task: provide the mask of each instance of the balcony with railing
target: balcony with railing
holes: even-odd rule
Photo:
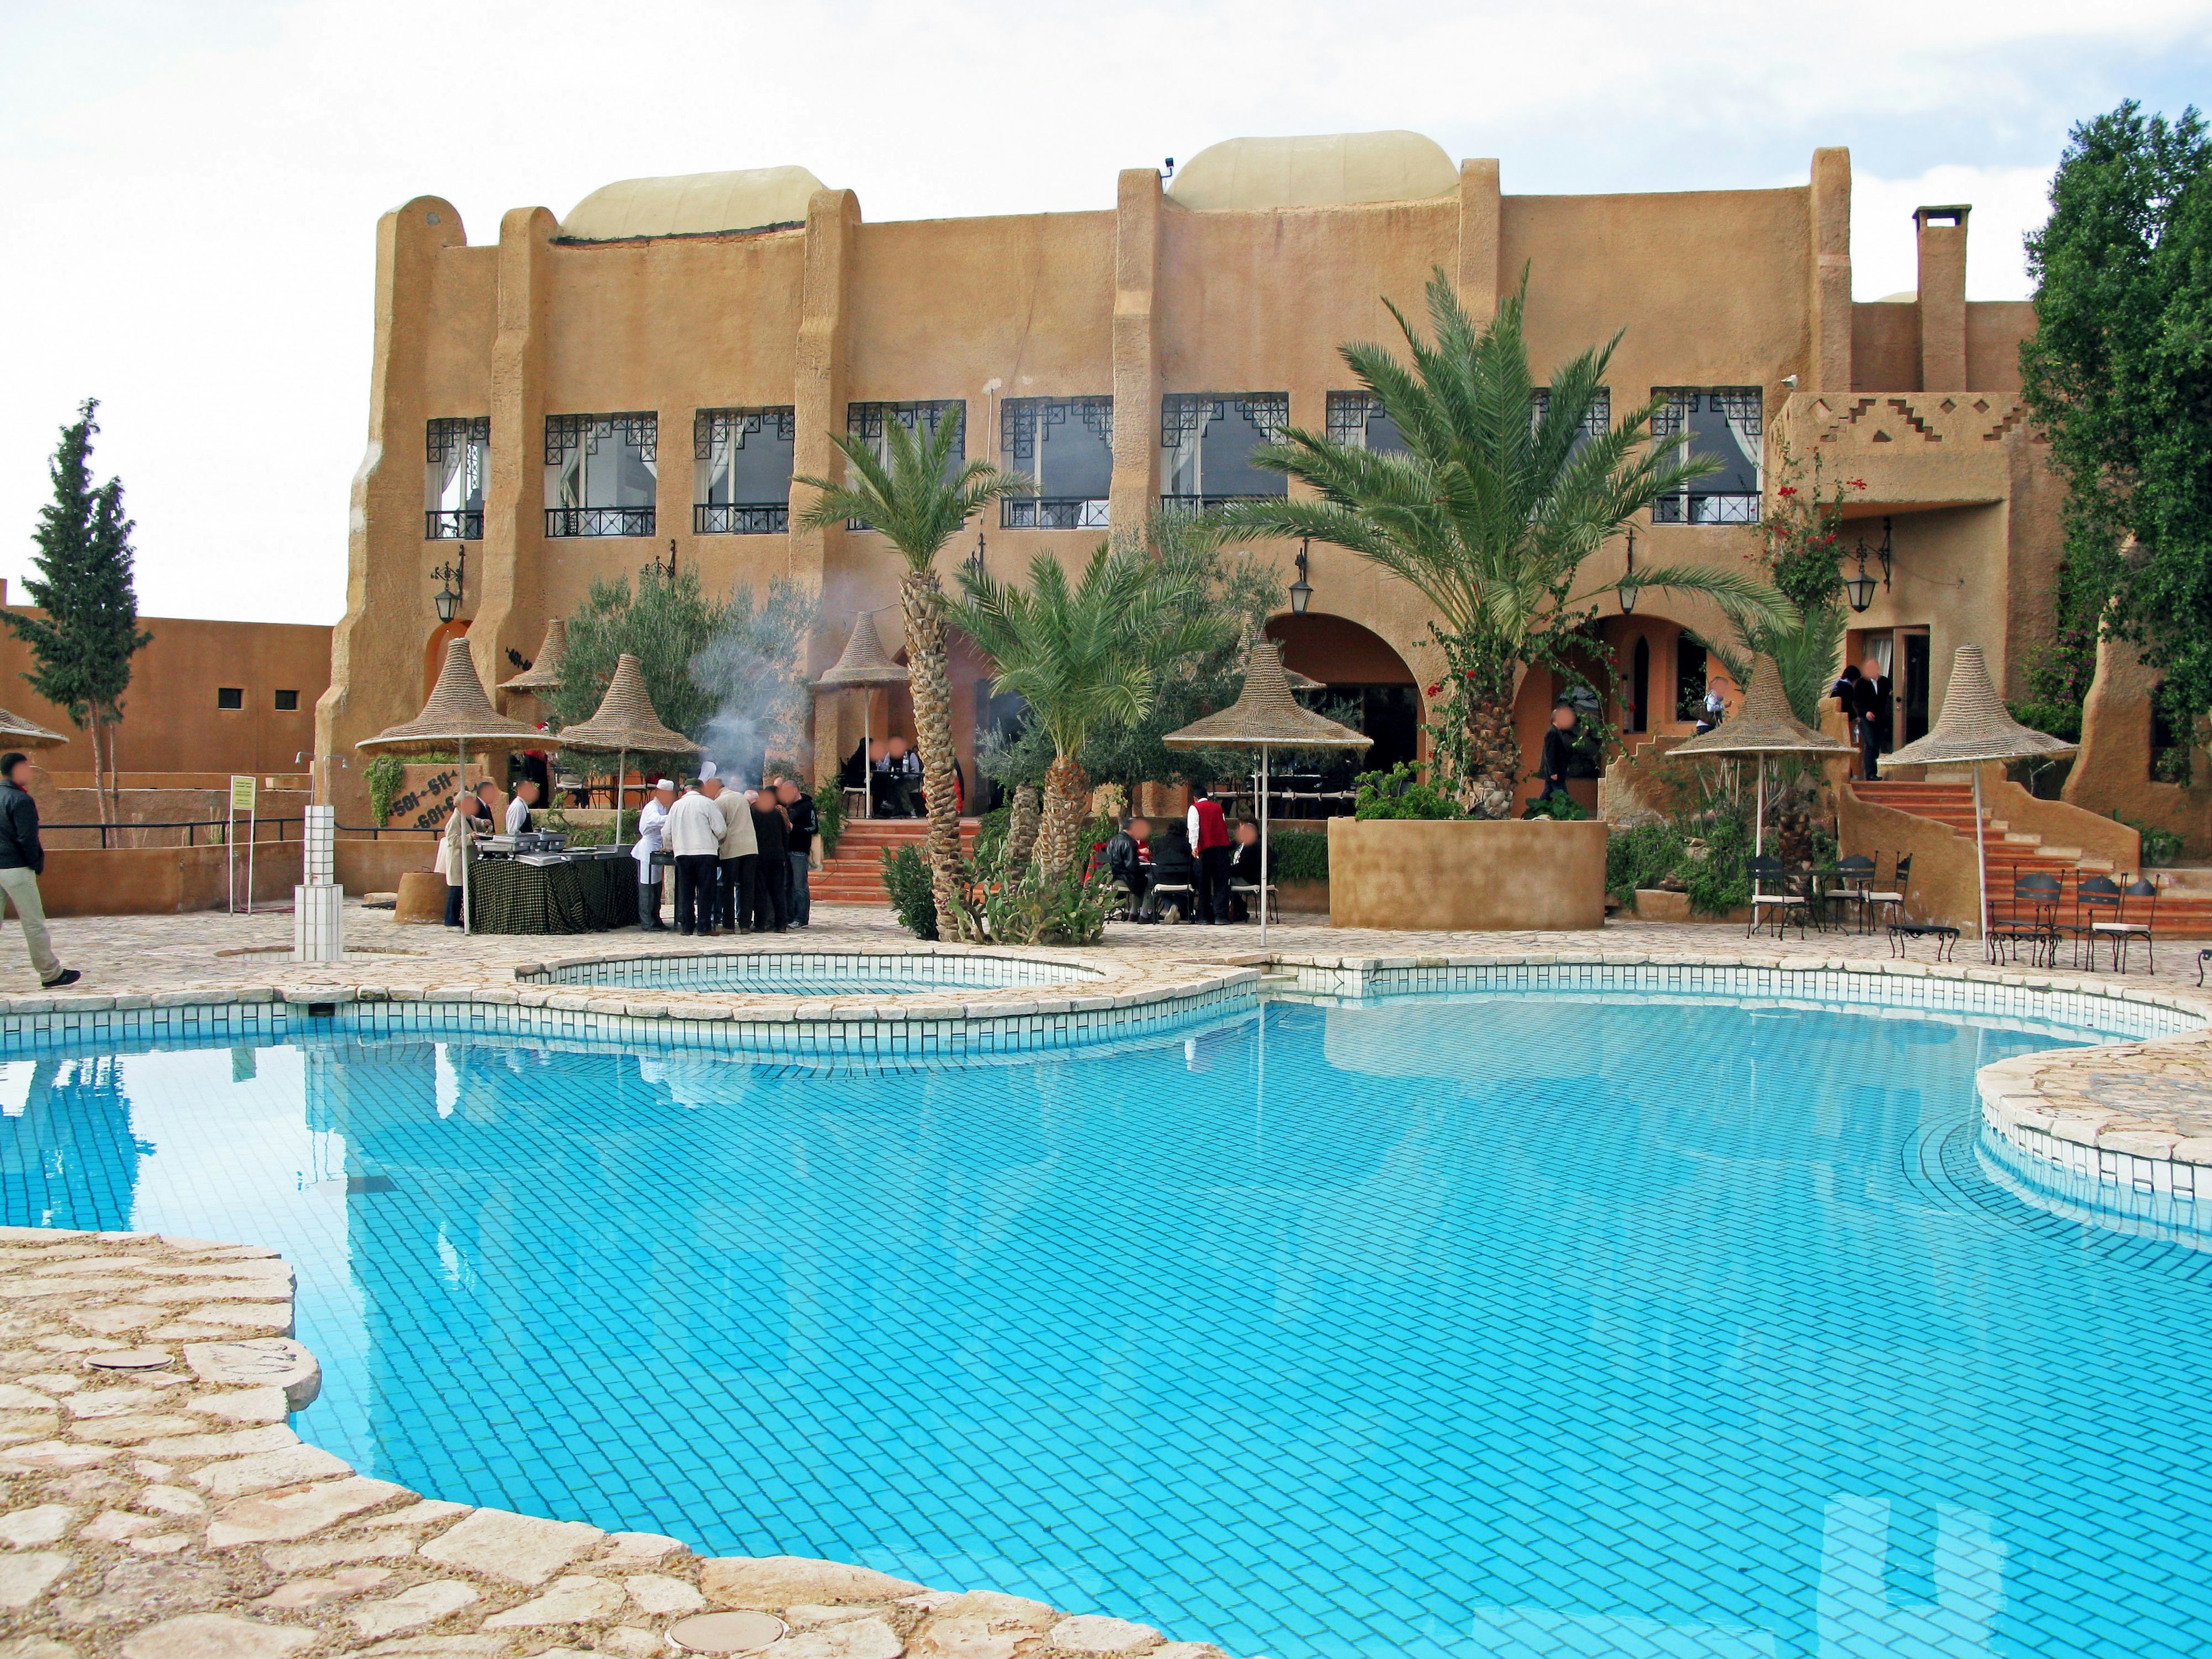
[[[1065,497],[1002,498],[1000,526],[1004,528],[1061,530],[1103,530],[1109,526],[1109,501],[1103,498]]]
[[[425,512],[425,538],[434,540],[450,539],[482,540],[483,534],[483,514],[480,508],[432,508]]]
[[[546,534],[549,538],[646,537],[656,533],[656,508],[651,506],[632,507],[562,507],[545,508]]]
[[[694,508],[694,533],[747,535],[787,533],[789,526],[788,501],[743,503],[696,503]]]

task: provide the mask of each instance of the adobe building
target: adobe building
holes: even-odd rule
[[[472,243],[449,202],[419,197],[380,222],[368,452],[353,491],[349,595],[313,746],[327,756],[417,712],[447,638],[465,630],[486,684],[507,678],[593,580],[673,556],[718,589],[784,576],[819,586],[825,614],[814,665],[826,667],[862,610],[897,651],[896,557],[865,528],[793,529],[789,477],[838,472],[831,431],[878,439],[885,425],[964,417],[964,447],[1036,481],[947,554],[1018,571],[1040,550],[1071,562],[1156,511],[1285,488],[1248,455],[1287,422],[1379,446],[1394,440],[1339,359],[1340,341],[1396,338],[1385,299],[1419,317],[1424,284],[1440,268],[1479,313],[1528,275],[1528,328],[1536,372],[1621,331],[1608,380],[1614,410],[1663,396],[1662,425],[1722,471],[1638,526],[1637,562],[1745,564],[1787,453],[1857,480],[1845,533],[1878,580],[1848,646],[1893,665],[1899,743],[1920,733],[1941,707],[1954,647],[1978,642],[2008,690],[2051,627],[2062,490],[2024,422],[2016,354],[2033,307],[1966,300],[1966,207],[1921,209],[1917,292],[1868,304],[1851,299],[1850,156],[1820,149],[1804,187],[1643,195],[1509,196],[1495,160],[1455,161],[1425,137],[1385,133],[1218,143],[1173,174],[1129,169],[1094,211],[869,223],[855,195],[794,167],[611,184],[560,218],[542,207],[507,212],[495,241]],[[1315,546],[1304,568],[1310,607],[1274,622],[1293,668],[1364,699],[1382,757],[1413,744],[1439,665],[1417,595],[1340,550]],[[1647,591],[1631,616],[1608,602],[1601,629],[1625,678],[1617,719],[1632,740],[1688,730],[1707,664],[1685,629],[1723,629],[1708,606]],[[858,696],[823,694],[816,704],[813,764],[823,774],[860,740]],[[988,708],[987,666],[956,661],[956,726],[965,764]],[[1531,756],[1555,688],[1536,672],[1521,697]],[[878,698],[874,732],[904,728],[904,697]],[[1594,582],[1624,568],[1625,541],[1589,572]],[[1298,547],[1260,548],[1292,580]],[[2118,717],[2148,726],[2140,694]]]

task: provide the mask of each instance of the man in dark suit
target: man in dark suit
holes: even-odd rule
[[[1879,660],[1870,654],[1863,662],[1859,679],[1854,684],[1851,712],[1857,717],[1863,778],[1871,781],[1878,776],[1878,757],[1892,748],[1892,681],[1881,672]]]

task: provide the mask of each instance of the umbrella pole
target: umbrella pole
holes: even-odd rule
[[[464,933],[465,938],[472,933],[472,896],[471,890],[470,851],[471,845],[470,836],[465,833],[458,851],[463,860],[462,873]],[[457,776],[461,787],[465,788],[465,744],[464,740],[459,746]]]
[[[1976,761],[1973,764],[1973,789],[1978,861],[1978,913],[1980,935],[1987,953],[1989,908],[1984,836],[1980,763]]]
[[[1756,809],[1754,857],[1763,856],[1763,823],[1765,758],[1762,754],[1758,760],[1758,777],[1756,789]]]
[[[1269,760],[1267,745],[1261,744],[1261,788],[1260,815],[1262,854],[1258,884],[1258,900],[1261,914],[1261,944],[1266,949],[1268,930],[1268,892],[1270,828],[1268,805]]]
[[[864,738],[862,754],[863,769],[864,820],[872,820],[872,763],[870,750],[872,744],[872,688],[863,686],[863,720]]]

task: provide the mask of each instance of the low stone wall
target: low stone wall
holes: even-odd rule
[[[393,834],[373,839],[341,836],[334,843],[334,876],[349,897],[358,897],[368,892],[396,892],[402,875],[413,871],[432,871],[437,854],[438,838],[431,836]]]
[[[1604,922],[1607,823],[1602,818],[1572,822],[1508,820],[1498,821],[1358,820],[1340,817],[1329,821],[1330,925],[1399,931],[1579,930],[1601,928]]]
[[[46,914],[54,917],[177,914],[223,908],[229,900],[232,878],[228,848],[204,846],[50,849],[40,884]],[[256,904],[288,903],[303,875],[303,848],[297,837],[284,842],[262,842],[252,848],[252,889]],[[246,848],[237,848],[236,878],[241,899],[249,878]]]
[[[700,1559],[676,1539],[466,1505],[360,1475],[342,1460],[299,1440],[289,1413],[312,1401],[319,1376],[312,1355],[290,1339],[292,1273],[272,1252],[252,1246],[157,1237],[0,1227],[0,1625],[9,1659],[281,1659],[340,1654],[644,1659],[687,1651],[759,1653],[779,1659],[1220,1659],[1218,1650],[1114,1617],[1068,1614],[1011,1595],[939,1592],[856,1565],[787,1557]]]

